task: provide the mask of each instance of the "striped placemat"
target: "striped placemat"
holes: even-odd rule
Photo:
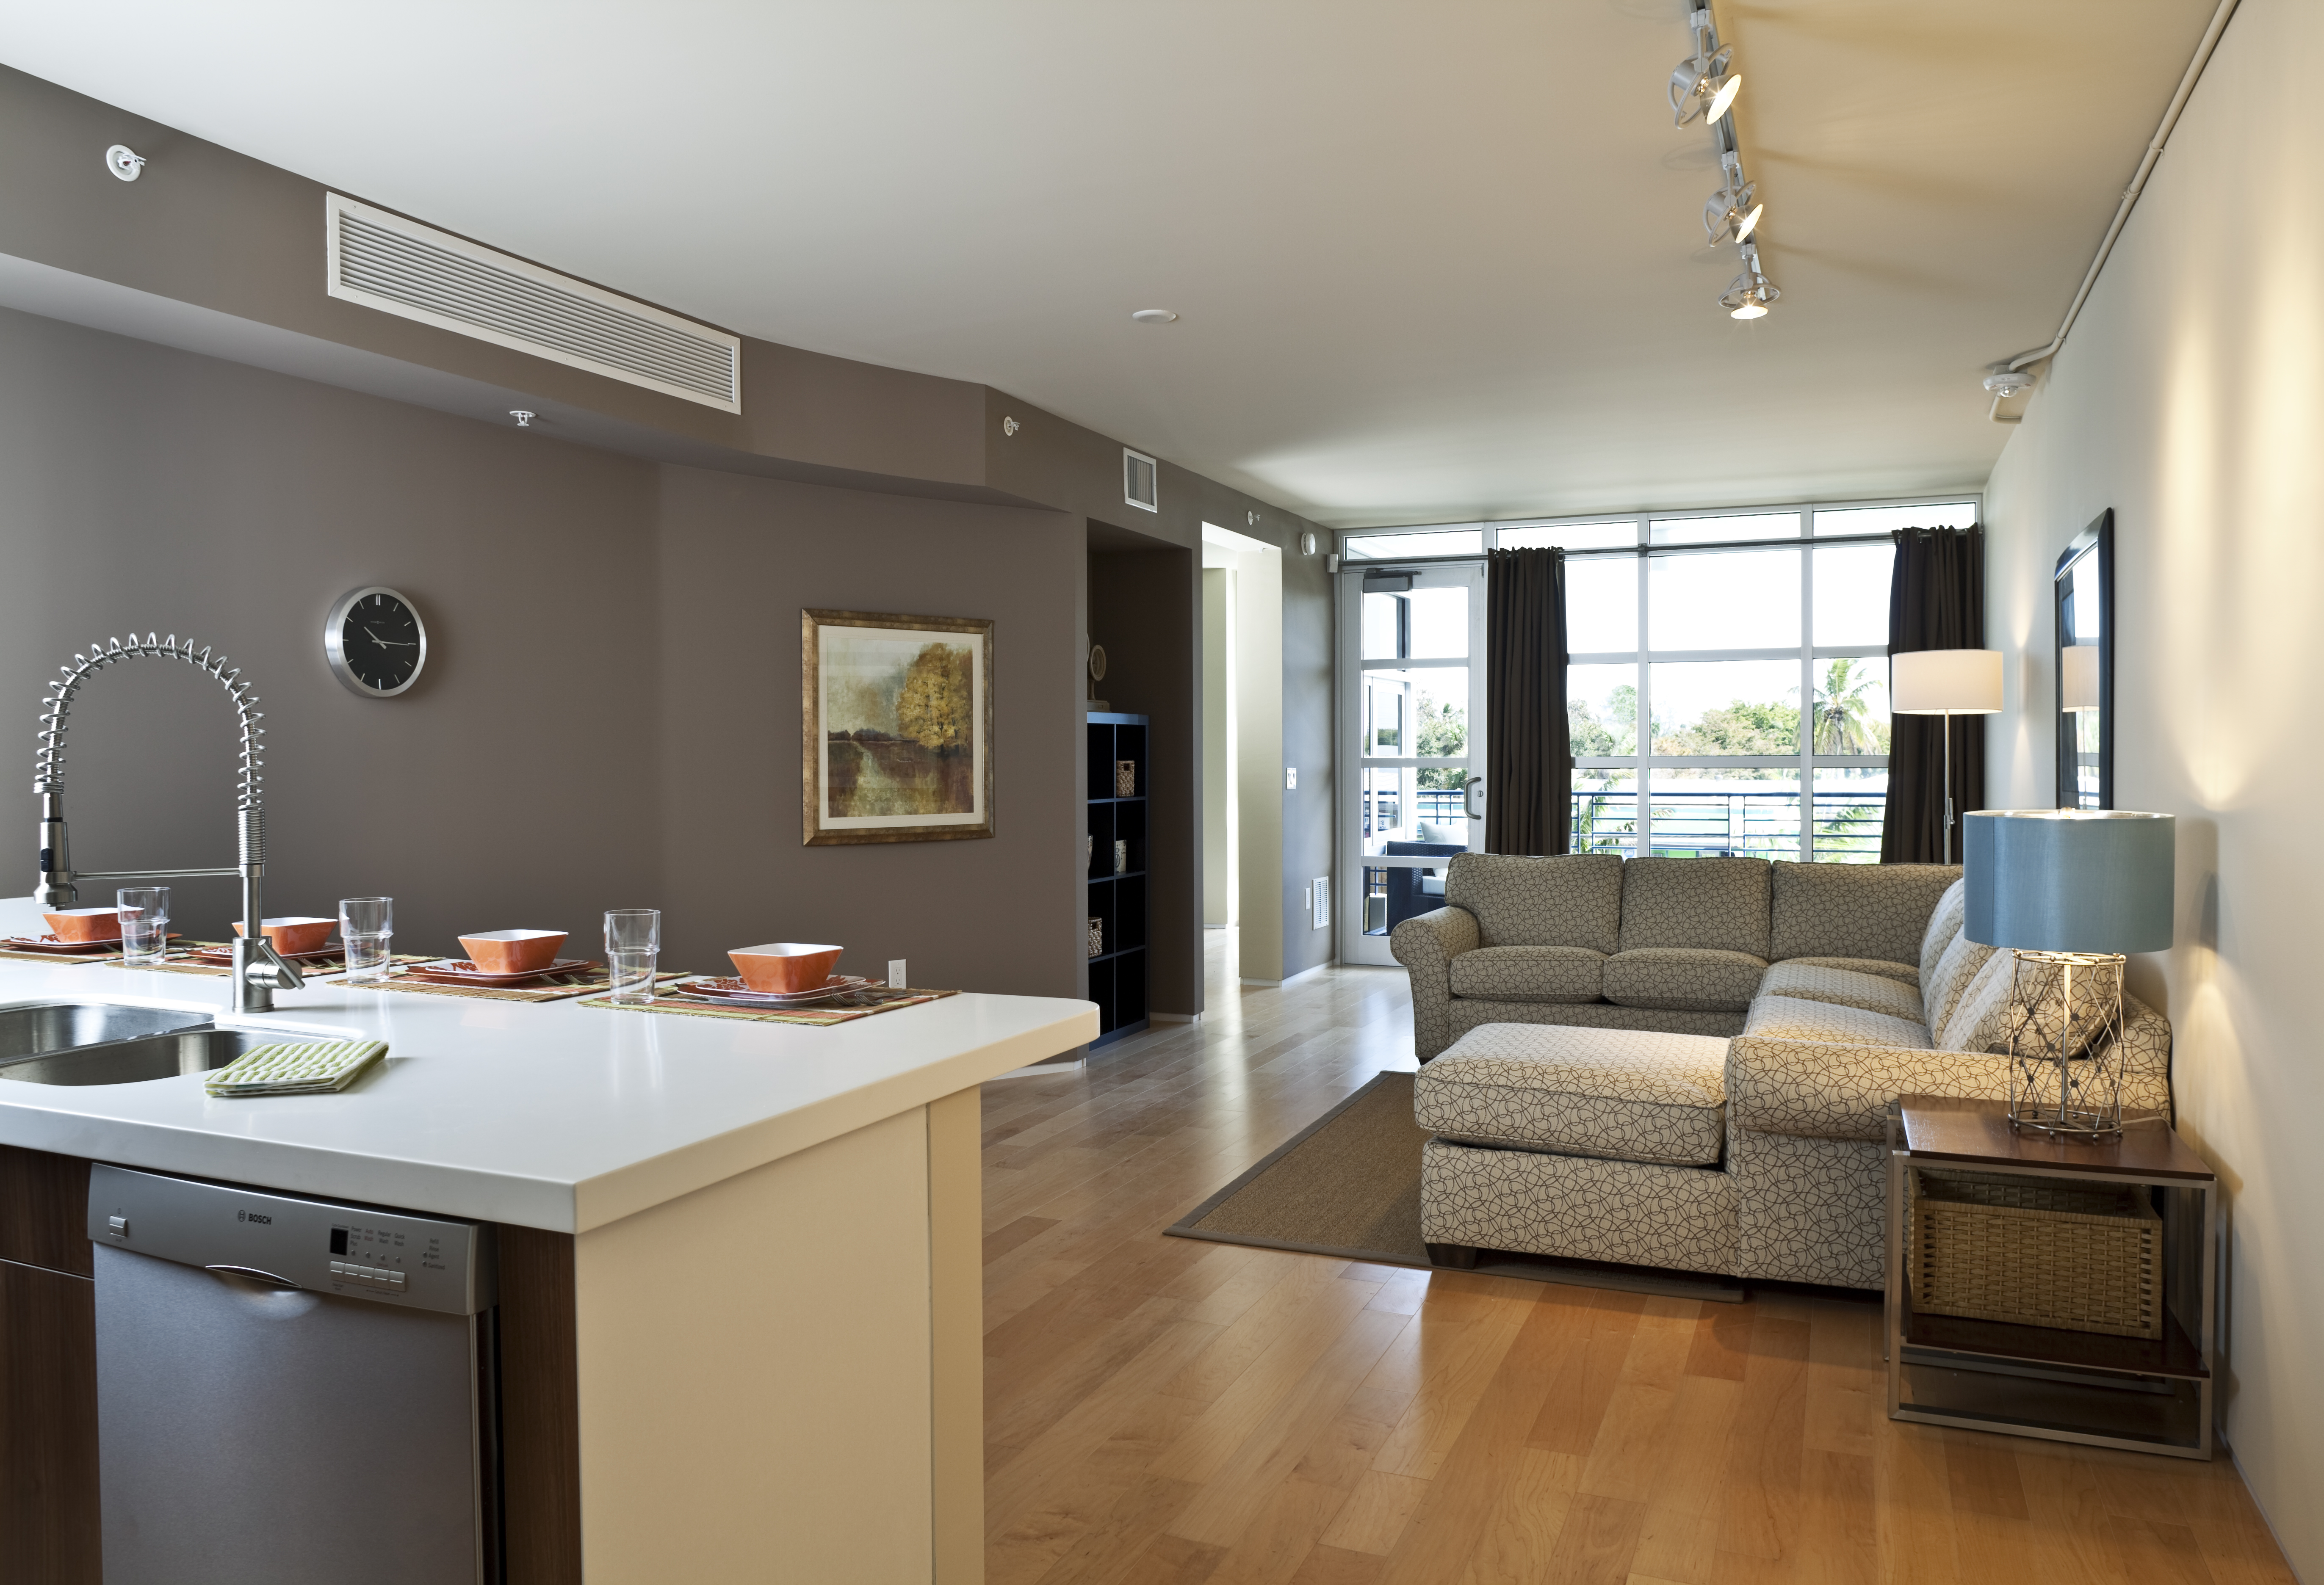
[[[116,942],[108,952],[86,954],[71,954],[16,950],[0,947],[0,960],[32,962],[57,965],[86,963],[121,963],[124,951]],[[179,938],[173,935],[171,939],[174,944]]]
[[[204,948],[214,950],[233,945],[226,942],[186,942],[160,963],[121,966],[141,970],[213,977],[230,977],[232,968],[192,961],[179,955]],[[310,981],[343,974],[345,971],[343,959],[334,963],[297,964],[302,978]],[[430,961],[423,954],[392,954],[390,962],[400,964]]]
[[[612,989],[608,972],[603,967],[548,977],[522,987],[480,986],[436,982],[400,976],[372,984],[369,988],[466,999],[523,1002],[547,1002],[605,992]],[[657,983],[691,977],[691,972],[669,972],[657,974]]]
[[[615,1002],[604,997],[583,1002],[583,1006],[636,1011],[817,1027],[832,1026],[960,994],[953,990],[929,991],[881,987],[829,1003],[792,1010],[714,1005],[661,995],[648,1003]]]

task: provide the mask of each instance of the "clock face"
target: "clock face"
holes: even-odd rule
[[[373,696],[392,696],[410,687],[426,661],[426,631],[414,607],[396,591],[383,587],[369,587],[352,592],[335,604],[326,627],[326,651],[333,669],[352,690]]]

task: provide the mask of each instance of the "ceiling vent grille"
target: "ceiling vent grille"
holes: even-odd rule
[[[336,194],[327,195],[328,295],[727,411],[741,412],[740,338]]]

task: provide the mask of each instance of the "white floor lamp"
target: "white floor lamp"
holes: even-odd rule
[[[1939,714],[1945,717],[1943,769],[1944,809],[1943,863],[1953,862],[1952,835],[1956,821],[1950,770],[1951,716],[2000,713],[2003,706],[2003,658],[2000,651],[1987,650],[1932,650],[1892,654],[1890,687],[1894,714]]]

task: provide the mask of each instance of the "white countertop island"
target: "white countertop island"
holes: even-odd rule
[[[833,1027],[788,1026],[584,1007],[579,1000],[529,1005],[344,986],[327,978],[277,996],[274,1014],[228,1015],[226,979],[96,965],[0,961],[0,1005],[81,999],[213,1013],[221,1026],[388,1041],[384,1064],[338,1095],[214,1100],[196,1076],[93,1087],[0,1083],[0,1144],[469,1219],[579,1234],[1071,1049],[1096,1036],[1094,1006],[1075,1000],[967,993]]]
[[[221,1026],[387,1040],[388,1060],[340,1095],[214,1101],[197,1075],[82,1088],[0,1081],[0,1146],[499,1224],[511,1581],[976,1581],[982,1578],[979,1084],[1094,1038],[1096,1009],[1071,1000],[965,994],[823,1028],[554,1004],[516,1004],[312,982],[263,1016],[227,1015],[226,980],[97,965],[0,962],[0,1004],[91,1000],[211,1012]]]

